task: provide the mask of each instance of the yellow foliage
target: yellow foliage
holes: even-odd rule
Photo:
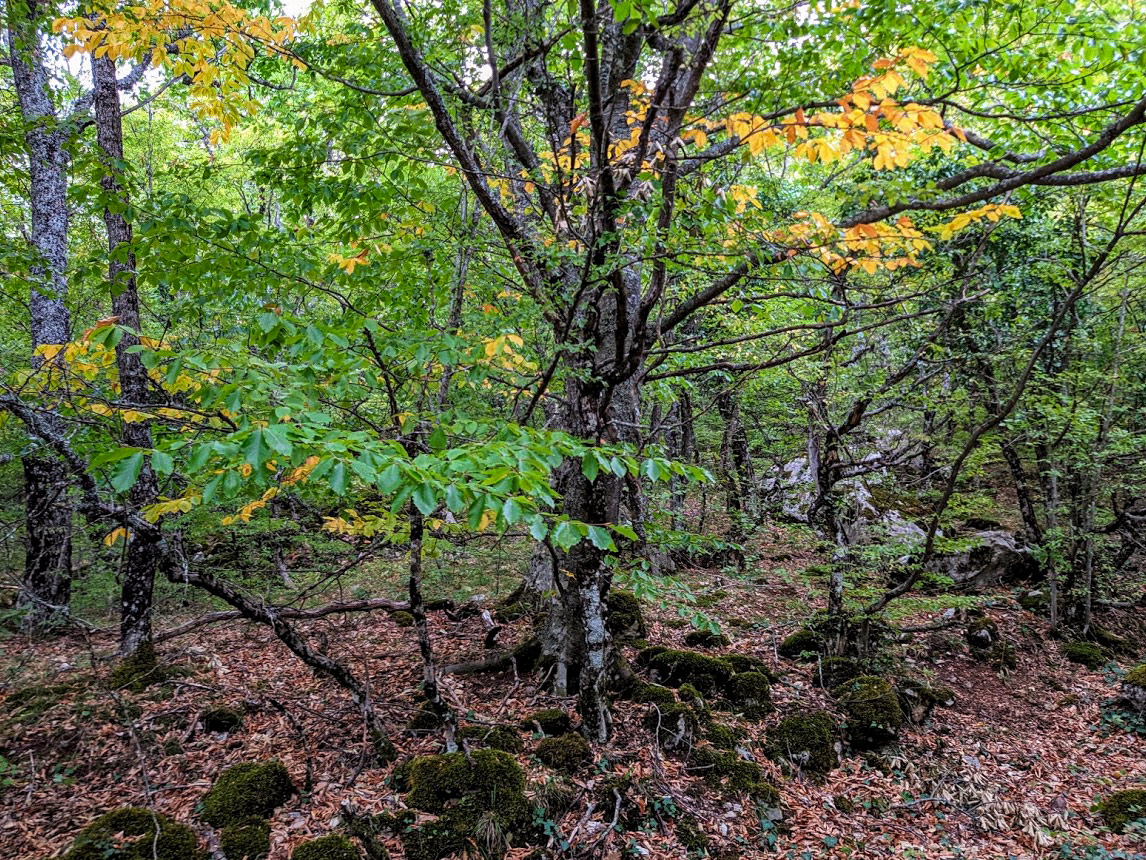
[[[1018,219],[1022,217],[1020,209],[1014,204],[988,204],[977,209],[966,211],[955,216],[949,223],[931,229],[939,234],[940,238],[945,240],[950,238],[956,233],[972,224],[980,222],[985,219],[993,223],[999,221],[1003,216]]]

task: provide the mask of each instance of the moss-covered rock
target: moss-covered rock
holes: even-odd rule
[[[707,648],[722,647],[730,645],[730,638],[724,634],[700,630],[695,630],[686,635],[685,640],[685,644],[691,647],[703,647]]]
[[[537,758],[548,766],[556,770],[568,773],[576,772],[590,760],[592,755],[589,745],[580,734],[570,733],[557,737],[546,738],[539,742],[536,751]]]
[[[707,703],[704,696],[693,684],[682,684],[677,690],[677,697],[680,702],[696,707],[705,708]]]
[[[222,828],[220,835],[220,845],[226,860],[264,860],[270,852],[270,826],[263,818],[254,817]]]
[[[965,629],[964,634],[969,646],[974,650],[985,651],[990,649],[1002,639],[997,626],[991,619],[985,616],[980,616],[971,619]]]
[[[647,667],[655,657],[670,650],[667,646],[651,645],[640,650],[637,654],[634,662],[637,667]]]
[[[754,672],[735,674],[729,681],[725,689],[725,699],[735,709],[749,719],[759,719],[774,710],[770,698],[770,684],[764,675]]]
[[[529,608],[526,604],[519,602],[511,602],[513,603],[504,604],[496,608],[494,612],[494,619],[499,623],[509,623],[520,619],[529,614]]]
[[[833,694],[839,701],[847,717],[849,734],[853,746],[859,749],[874,749],[894,740],[904,722],[904,716],[895,693],[888,681],[875,676],[861,676],[834,689]]]
[[[704,729],[704,737],[711,745],[717,749],[728,751],[734,750],[743,737],[743,733],[735,727],[713,722]]]
[[[856,660],[845,657],[827,657],[820,660],[812,667],[812,683],[816,686],[831,690],[863,674],[859,664]]]
[[[415,712],[406,725],[406,732],[417,735],[423,735],[431,733],[441,728],[444,724],[443,716],[431,703],[426,702]]]
[[[777,650],[780,655],[792,659],[803,659],[808,660],[813,659],[822,652],[824,646],[822,638],[818,633],[809,629],[802,629],[786,637],[780,644]]]
[[[636,703],[666,705],[677,701],[676,696],[672,689],[658,684],[642,683],[635,684],[629,694],[629,698]]]
[[[397,611],[390,616],[391,620],[398,626],[404,628],[414,627],[415,619],[412,613],[405,611]]]
[[[457,730],[456,737],[459,742],[466,740],[476,747],[494,749],[516,754],[522,752],[524,748],[522,741],[516,730],[509,726],[502,725],[488,726],[470,725]]]
[[[831,714],[825,711],[808,711],[788,716],[768,733],[767,752],[770,757],[805,772],[816,774],[826,774],[839,764],[836,746],[837,725]]]
[[[1050,600],[1050,596],[1048,591],[1040,590],[1031,590],[1023,593],[1019,596],[1018,603],[1027,611],[1040,615],[1044,615],[1049,612]]]
[[[1134,649],[1130,641],[1124,637],[1118,635],[1099,625],[1091,625],[1090,634],[1098,645],[1107,651],[1119,654],[1126,654],[1133,653]]]
[[[1062,649],[1063,656],[1072,663],[1078,664],[1090,669],[1098,669],[1106,663],[1106,657],[1101,648],[1092,643],[1079,641],[1066,644]]]
[[[655,733],[658,744],[667,749],[673,749],[688,745],[699,724],[696,712],[693,708],[683,703],[674,702],[664,705],[652,705],[643,717],[642,724],[648,731]]]
[[[206,731],[223,733],[233,731],[242,726],[244,721],[244,714],[236,708],[225,705],[217,705],[204,710],[200,718],[201,723]]]
[[[132,655],[125,657],[114,667],[109,676],[109,683],[114,689],[141,692],[149,686],[167,679],[168,674],[160,664],[153,646],[146,644],[138,648]]]
[[[571,718],[565,710],[557,708],[538,710],[526,717],[521,723],[522,728],[535,732],[539,727],[542,733],[551,736],[559,736],[569,733],[572,727]]]
[[[704,695],[723,689],[733,674],[732,666],[722,659],[686,650],[667,650],[655,655],[649,662],[649,667],[663,684],[673,687],[677,687],[689,682]]]
[[[755,798],[770,802],[779,796],[777,790],[763,779],[763,771],[757,763],[743,759],[737,753],[718,750],[710,746],[701,745],[693,748],[685,766],[686,773],[703,777],[708,784],[726,794],[747,793]]]
[[[1146,715],[1146,664],[1141,664],[1130,670],[1123,679],[1121,685],[1121,697],[1124,703],[1140,714]]]
[[[295,848],[291,856],[293,860],[361,860],[361,851],[346,836],[339,834],[333,834],[302,843]]]
[[[198,860],[206,855],[199,850],[196,834],[191,828],[146,808],[128,807],[109,812],[99,817],[81,831],[70,850],[64,855],[63,860],[167,860]]]
[[[607,615],[607,628],[615,639],[622,640],[643,638],[648,635],[639,599],[632,592],[621,590],[611,590],[606,597]]]
[[[729,664],[735,673],[755,672],[765,675],[771,683],[775,683],[779,676],[769,667],[765,661],[757,657],[741,654],[722,654],[720,658]]]
[[[912,679],[900,679],[895,684],[895,691],[902,711],[906,718],[917,725],[925,722],[936,707],[951,705],[955,699],[954,693],[947,687],[933,687],[923,682]]]
[[[214,827],[222,827],[241,822],[252,817],[266,817],[277,807],[286,802],[296,791],[285,766],[276,759],[261,763],[244,763],[229,768],[220,775],[202,800],[202,818]]]
[[[1115,833],[1121,833],[1129,823],[1142,819],[1146,819],[1146,789],[1130,789],[1114,793],[1098,804],[1098,810],[1108,828]]]
[[[698,819],[693,815],[685,813],[674,821],[674,833],[678,842],[686,851],[706,856],[709,843],[709,839],[700,826]]]

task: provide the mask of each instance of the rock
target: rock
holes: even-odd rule
[[[296,791],[285,766],[279,761],[274,760],[261,763],[246,763],[233,766],[222,773],[202,799],[202,818],[214,827],[221,827],[246,821],[253,817],[265,818],[277,807],[286,802]]]
[[[63,860],[175,860],[198,860],[206,856],[199,849],[196,835],[190,827],[174,821],[166,816],[145,808],[128,807],[109,812],[99,817],[80,832],[72,848],[63,856]]]
[[[815,774],[825,774],[839,765],[836,738],[837,729],[836,722],[827,711],[807,711],[792,715],[782,720],[768,735],[766,750],[770,758],[787,764],[800,770]]]
[[[1011,533],[1001,530],[978,531],[965,537],[974,544],[967,549],[938,557],[933,564],[934,571],[946,575],[958,586],[965,589],[975,589],[999,583],[1007,583],[1025,580],[1037,575],[1039,571],[1038,563],[1027,547],[1019,546]]]
[[[545,738],[537,745],[536,754],[538,759],[553,769],[569,773],[575,772],[590,760],[592,756],[589,746],[581,735],[574,733],[569,733],[559,737]]]
[[[1141,664],[1129,671],[1123,679],[1121,685],[1121,700],[1139,714],[1146,716],[1146,664]]]
[[[535,731],[539,727],[544,734],[555,737],[566,734],[571,730],[572,722],[567,712],[558,708],[550,708],[535,712],[522,720],[521,727],[529,731]]]
[[[1063,656],[1070,662],[1081,665],[1093,670],[1102,667],[1106,662],[1106,657],[1101,648],[1091,642],[1071,642],[1062,647]]]
[[[616,640],[627,640],[645,638],[647,631],[639,599],[632,592],[617,589],[609,592],[606,599],[607,613],[607,625],[610,632]]]
[[[803,629],[793,633],[784,639],[778,647],[778,653],[782,656],[793,659],[814,660],[823,649],[824,644],[821,636],[813,630]]]
[[[858,749],[876,749],[896,739],[905,719],[895,692],[887,681],[875,676],[860,676],[833,690],[833,694],[839,701],[847,717],[849,734],[852,745]]]
[[[466,740],[475,748],[489,748],[515,754],[523,752],[524,746],[521,739],[512,727],[505,725],[484,726],[480,725],[470,725],[457,730],[456,737],[459,742]]]

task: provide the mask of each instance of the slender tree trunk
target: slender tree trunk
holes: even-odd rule
[[[409,580],[408,587],[411,613],[414,619],[423,665],[423,692],[431,707],[443,719],[447,752],[454,752],[458,749],[455,739],[457,721],[454,712],[441,695],[433,653],[421,587],[422,579],[422,557],[424,533],[424,517],[412,502],[409,509],[410,542]]]
[[[68,133],[59,121],[52,98],[48,66],[40,36],[50,10],[28,0],[10,0],[6,5],[10,64],[24,128],[24,138],[28,156],[31,212],[30,236],[34,260],[30,268],[30,305],[33,369],[48,377],[42,391],[47,399],[45,421],[57,433],[62,426],[50,402],[57,393],[63,366],[62,346],[70,341],[70,316],[66,306],[67,290],[66,272],[68,221],[67,203],[68,159],[65,149]],[[26,556],[20,603],[26,610],[25,627],[38,627],[68,607],[71,587],[71,532],[73,507],[69,498],[66,466],[53,456],[33,451],[24,457]],[[42,347],[60,345],[60,353],[46,361]]]
[[[93,57],[94,97],[97,137],[105,172],[101,184],[109,199],[115,198],[120,205],[104,209],[104,220],[108,236],[110,280],[113,312],[125,332],[115,350],[122,401],[138,411],[149,399],[147,374],[139,354],[131,349],[139,344],[140,318],[132,228],[124,213],[129,202],[129,194],[122,180],[123,138],[115,64],[109,56]],[[158,556],[154,541],[142,534],[131,536],[122,569],[120,653],[126,657],[150,645],[152,632],[153,589]],[[146,458],[138,479],[130,492],[130,502],[137,510],[158,501],[158,481]],[[153,448],[149,422],[123,423],[121,432],[124,445],[144,449]]]

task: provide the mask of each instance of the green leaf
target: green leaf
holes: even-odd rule
[[[122,493],[127,491],[134,485],[138,478],[144,461],[143,451],[137,451],[133,454],[119,463],[111,478],[112,487],[118,492]]]
[[[591,524],[588,528],[588,537],[595,547],[602,550],[612,551],[616,551],[616,546],[611,535],[607,529]]]
[[[413,500],[415,505],[424,516],[430,515],[437,507],[437,502],[435,493],[433,488],[429,483],[424,483],[414,489],[413,494]]]
[[[340,496],[345,494],[348,484],[348,476],[346,471],[345,464],[341,461],[336,461],[330,471],[329,483],[333,491]]]
[[[170,474],[173,470],[173,461],[170,455],[162,451],[154,450],[151,455],[151,462],[152,468],[157,475],[165,475]]]
[[[563,520],[557,524],[552,533],[552,539],[555,544],[563,550],[567,550],[580,541],[581,536],[575,527],[571,522]]]
[[[292,444],[287,437],[288,426],[285,424],[272,424],[262,429],[263,437],[266,444],[275,452],[285,457],[289,457],[291,455],[293,448]]]
[[[600,466],[594,451],[589,451],[584,454],[581,459],[581,470],[584,477],[591,482],[595,480],[599,472]]]

